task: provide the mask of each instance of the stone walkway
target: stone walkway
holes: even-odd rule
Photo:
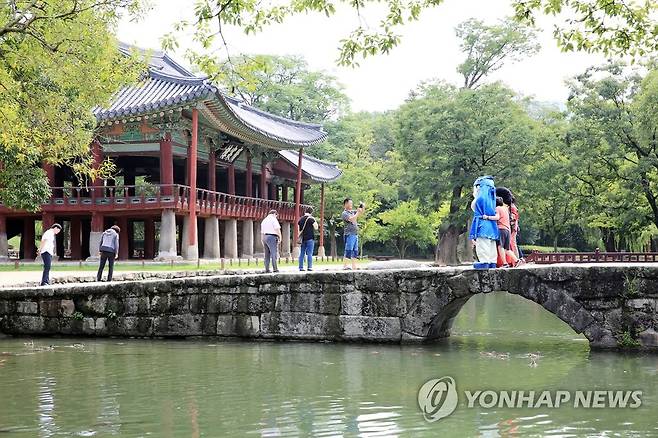
[[[11,271],[0,271],[0,287],[7,287],[29,283],[39,282],[41,278],[41,271]],[[394,260],[383,262],[371,262],[361,266],[360,269],[407,268],[419,267],[420,263],[408,260]],[[87,270],[68,270],[64,271],[51,271],[51,280],[69,277],[77,277],[87,279],[91,279],[95,278],[96,272]],[[179,273],[188,271],[165,270],[161,271],[142,270],[138,269],[136,264],[136,269],[115,271],[114,278],[119,279],[124,276],[144,272],[156,273],[160,272],[165,273]],[[337,271],[342,270],[342,266],[338,264],[331,264],[327,265],[317,264],[313,267],[315,271]],[[249,268],[243,266],[242,271],[259,272],[263,271],[262,265],[256,269],[253,265]],[[280,267],[282,272],[297,272],[297,267],[295,266]],[[204,270],[204,265],[201,265],[201,269]],[[107,268],[104,274],[107,275]]]

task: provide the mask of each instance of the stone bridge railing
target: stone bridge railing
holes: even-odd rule
[[[588,338],[592,348],[626,348],[658,350],[658,267],[646,265],[606,266],[570,266],[563,265],[507,270],[479,271],[451,268],[428,268],[372,271],[226,275],[81,284],[66,284],[45,288],[26,287],[0,290],[0,332],[15,335],[66,335],[154,337],[187,337],[208,336],[275,339],[389,342],[411,342],[428,341],[448,336],[453,320],[466,301],[474,294],[496,291],[507,291],[538,303]]]

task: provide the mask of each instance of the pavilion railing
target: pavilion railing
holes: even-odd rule
[[[593,252],[566,252],[542,253],[534,251],[526,257],[526,261],[538,264],[576,263],[633,263],[658,262],[658,253],[642,253],[620,252],[601,252],[597,250]]]
[[[110,210],[173,208],[179,210],[190,210],[190,187],[185,185],[177,185],[150,184],[143,185],[100,186],[80,187],[51,187],[52,197],[43,207],[45,211],[62,212],[73,210],[86,210],[91,209]],[[196,209],[201,214],[211,214],[223,217],[246,218],[258,219],[263,217],[271,210],[276,210],[281,220],[292,221],[295,217],[295,203],[234,195],[202,189],[196,189]],[[307,205],[301,205],[302,212]]]

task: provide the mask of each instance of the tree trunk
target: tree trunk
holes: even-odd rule
[[[336,225],[334,221],[331,221],[329,225],[330,243],[330,254],[333,262],[337,257],[337,252],[336,231]]]
[[[441,233],[438,251],[437,264],[442,265],[457,265],[459,262],[457,256],[457,248],[460,231],[457,226],[451,224],[445,231]]]
[[[559,234],[555,234],[553,237],[553,242],[554,252],[558,252],[558,242]]]
[[[449,220],[452,218],[452,222],[445,231],[441,232],[438,247],[438,251],[436,259],[437,264],[442,265],[457,265],[459,262],[457,255],[457,250],[459,234],[462,232],[460,225],[454,223],[454,216],[459,212],[460,206],[460,202],[463,186],[457,185],[453,187],[449,210],[450,211]],[[453,178],[459,175],[459,169],[453,169]]]
[[[614,231],[608,228],[601,228],[602,238],[604,242],[606,252],[615,252],[615,240]]]
[[[407,246],[405,242],[400,240],[398,243],[398,247],[399,257],[402,259],[404,259],[406,254],[406,250]]]

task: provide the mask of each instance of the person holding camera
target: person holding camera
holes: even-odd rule
[[[341,218],[344,222],[344,240],[345,244],[344,259],[344,263],[343,268],[356,270],[356,260],[358,256],[359,249],[358,230],[358,217],[364,214],[365,209],[365,205],[361,202],[358,209],[353,210],[353,202],[350,198],[346,198],[343,203],[344,209]],[[351,269],[349,265],[349,260],[351,260]]]

